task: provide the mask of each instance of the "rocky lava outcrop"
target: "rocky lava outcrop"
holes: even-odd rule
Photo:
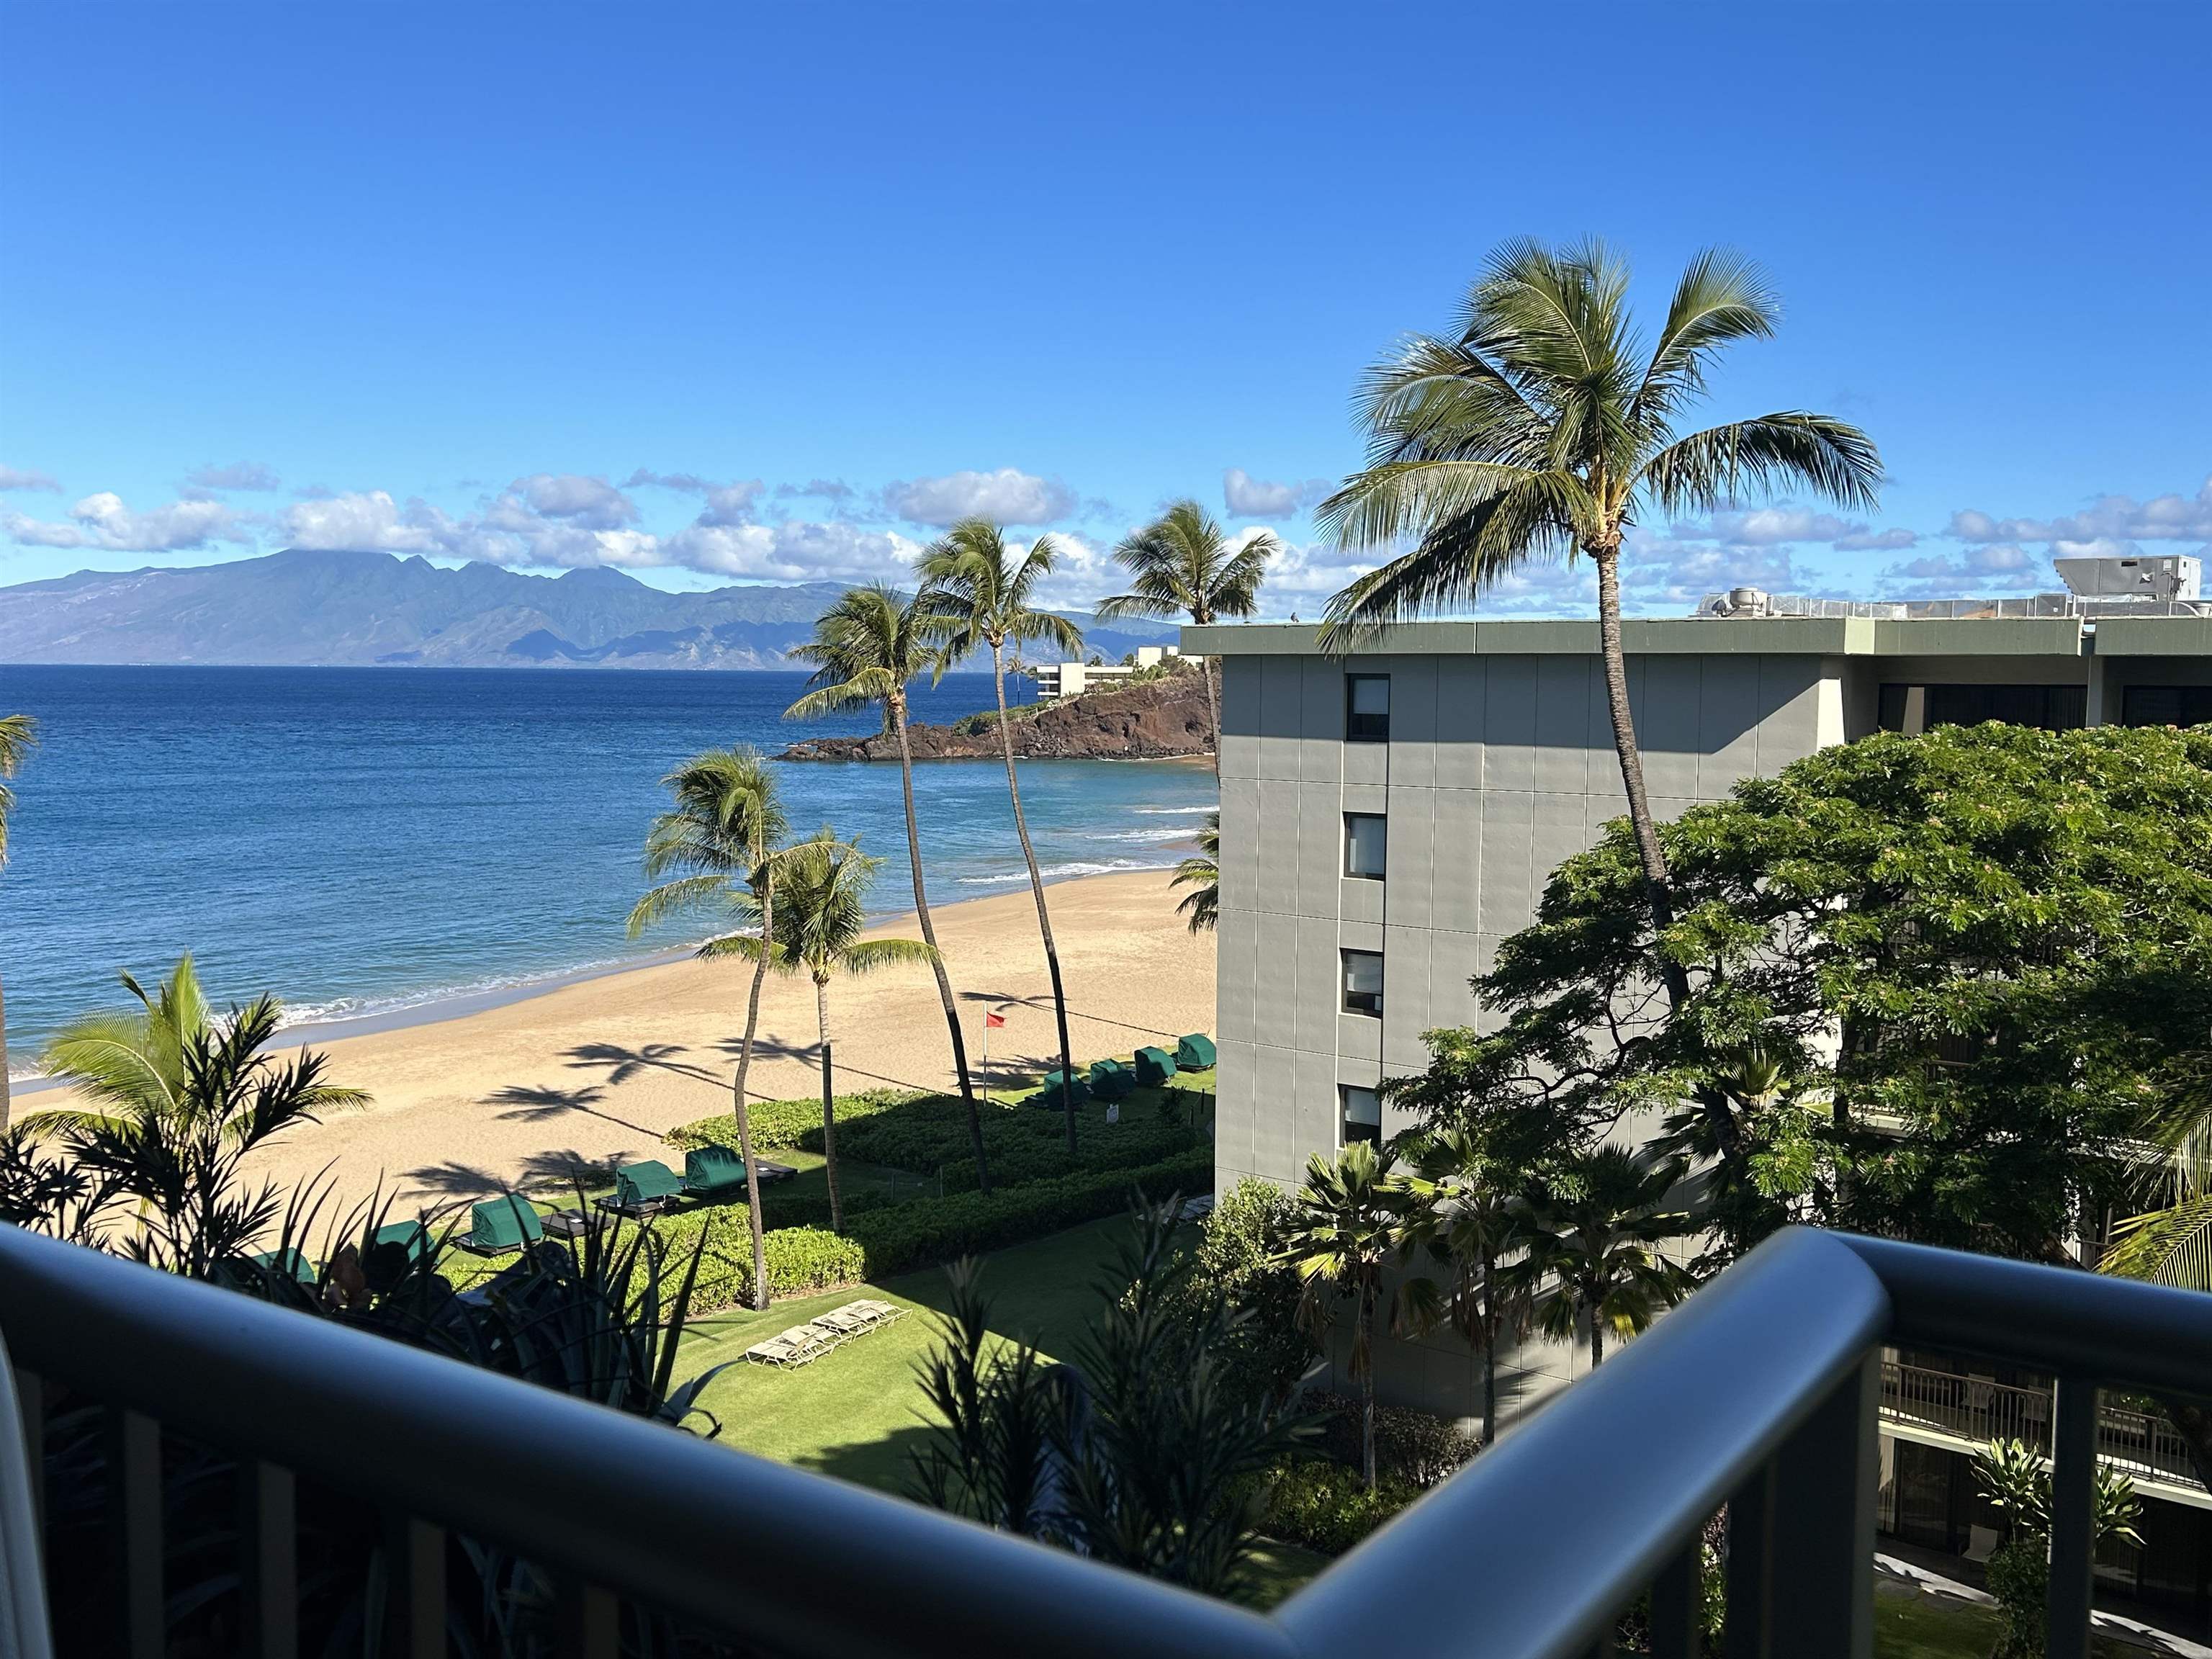
[[[1209,708],[1202,673],[1185,671],[1163,678],[1090,692],[1018,718],[1012,727],[1015,752],[1023,758],[1148,759],[1205,756],[1212,752]],[[910,725],[909,739],[915,759],[996,758],[1000,752],[994,720],[972,735],[948,726]],[[886,732],[866,737],[813,739],[792,744],[780,757],[787,760],[890,761],[898,758],[895,739]]]

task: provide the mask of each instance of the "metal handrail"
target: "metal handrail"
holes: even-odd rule
[[[1479,1651],[1506,1659],[1570,1659],[1597,1644],[1620,1609],[1650,1587],[1656,1659],[1689,1654],[1700,1529],[1723,1502],[1729,1507],[1728,1650],[1733,1659],[1777,1652],[1860,1659],[1869,1653],[1881,1349],[1886,1342],[2034,1365],[2059,1375],[2052,1609],[2053,1659],[2086,1653],[2094,1383],[2201,1394],[2212,1375],[2212,1298],[2033,1266],[1794,1229],[1776,1237],[1267,1617],[357,1331],[0,1226],[0,1318],[34,1423],[40,1378],[60,1379],[121,1415],[126,1511],[135,1468],[158,1481],[158,1431],[165,1427],[251,1459],[280,1497],[291,1473],[355,1494],[423,1528],[447,1528],[538,1560],[562,1577],[575,1653],[611,1654],[617,1595],[794,1656],[1054,1650],[1062,1659],[1126,1659],[1130,1653],[1266,1659]],[[288,1525],[288,1501],[263,1506]],[[158,1652],[159,1622],[139,1642]],[[246,1535],[248,1551],[283,1541]]]
[[[2038,1449],[2048,1445],[2054,1400],[2050,1387],[2029,1387],[1892,1360],[1884,1361],[1882,1409],[1884,1417],[1972,1443],[2012,1438]],[[2203,1490],[2205,1485],[2195,1471],[2185,1443],[2164,1419],[2147,1413],[2106,1404],[2100,1412],[2097,1456],[2125,1474]]]

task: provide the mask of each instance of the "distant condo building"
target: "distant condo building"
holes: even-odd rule
[[[1344,658],[1322,653],[1313,626],[1232,625],[1185,629],[1182,648],[1223,662],[1218,1007],[1217,1189],[1250,1176],[1294,1184],[1311,1154],[1395,1133],[1407,1121],[1380,1102],[1381,1082],[1425,1068],[1425,1030],[1485,1024],[1468,981],[1491,965],[1500,940],[1528,925],[1551,871],[1626,812],[1593,621],[1509,620],[1409,623]],[[2073,594],[1908,605],[1791,599],[1745,588],[1707,599],[1695,617],[1623,623],[1632,698],[1653,808],[1664,819],[1823,748],[1874,732],[1996,720],[2052,727],[2212,722],[2212,605],[2200,601],[2195,560],[2142,560],[2067,573]],[[1384,1398],[1463,1415],[1479,1411],[1478,1380],[1467,1348],[1448,1332],[1427,1341],[1386,1343],[1376,1369]],[[1567,1346],[1527,1353],[1525,1386],[1540,1393],[1587,1364]]]
[[[1127,678],[1140,670],[1155,667],[1182,654],[1177,646],[1146,646],[1136,648],[1132,662],[1116,665],[1072,661],[1034,665],[1029,671],[1035,679],[1038,701],[1048,702],[1079,695]]]

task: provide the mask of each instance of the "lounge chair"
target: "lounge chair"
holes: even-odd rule
[[[1039,1092],[1054,1105],[1061,1104],[1063,1073],[1056,1068],[1044,1074],[1041,1081]],[[1089,1086],[1083,1076],[1077,1074],[1073,1080],[1073,1100],[1079,1105],[1089,1097]]]
[[[622,1166],[617,1172],[615,1194],[599,1200],[600,1206],[623,1215],[635,1217],[655,1213],[684,1194],[684,1183],[665,1164],[654,1159]]]
[[[474,1205],[471,1231],[455,1240],[465,1249],[480,1255],[500,1254],[520,1249],[540,1241],[544,1236],[544,1224],[535,1206],[519,1195],[507,1195]]]
[[[1134,1056],[1135,1073],[1139,1085],[1146,1087],[1159,1087],[1177,1073],[1177,1064],[1175,1057],[1161,1047],[1147,1047],[1138,1049]]]
[[[743,1160],[736,1151],[714,1143],[687,1152],[683,1184],[684,1192],[702,1199],[720,1200],[741,1197],[747,1187]],[[759,1181],[763,1184],[793,1177],[796,1169],[757,1158],[754,1162]]]
[[[312,1288],[319,1284],[319,1277],[315,1265],[297,1248],[281,1249],[252,1254],[250,1259],[261,1268],[276,1274],[289,1276],[299,1284]]]
[[[416,1219],[392,1223],[379,1228],[374,1234],[373,1243],[375,1248],[396,1243],[404,1246],[410,1261],[420,1261],[427,1255],[429,1245],[428,1230],[422,1221]]]
[[[1198,1071],[1212,1067],[1216,1064],[1217,1054],[1215,1042],[1207,1035],[1194,1033],[1182,1036],[1175,1051],[1174,1057],[1178,1067],[1186,1071]]]
[[[1090,1088],[1092,1094],[1101,1100],[1111,1102],[1125,1098],[1136,1086],[1136,1078],[1129,1067],[1115,1059],[1103,1059],[1093,1063],[1090,1070]]]

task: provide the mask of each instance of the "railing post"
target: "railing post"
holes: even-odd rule
[[[409,1516],[392,1516],[386,1527],[387,1592],[384,1626],[384,1650],[386,1659],[441,1659],[446,1651],[446,1534],[442,1528]]]
[[[1732,1493],[1728,1503],[1726,1587],[1723,1648],[1729,1659],[1767,1659],[1771,1651],[1773,1592],[1773,1518],[1776,1504],[1774,1460],[1770,1459]]]
[[[2052,1439],[2051,1547],[2048,1595],[2047,1659],[2087,1659],[2094,1580],[2095,1482],[2099,1391],[2094,1383],[2063,1376],[2058,1382]]]
[[[1668,1562],[1653,1581],[1650,1598],[1651,1659],[1697,1659],[1702,1645],[1702,1534]]]
[[[619,1650],[619,1605],[615,1596],[605,1588],[589,1583],[574,1573],[562,1573],[556,1580],[556,1653],[559,1659],[617,1659]]]
[[[289,1470],[253,1459],[243,1459],[238,1466],[240,1516],[241,1588],[247,1651],[264,1659],[295,1659],[299,1650],[297,1607],[297,1561],[295,1481]]]
[[[1802,1659],[1872,1659],[1874,1610],[1873,1558],[1879,1479],[1878,1410],[1881,1388],[1879,1352],[1869,1353],[1778,1449],[1774,1462],[1771,1632]]]
[[[21,1426],[33,1514],[40,1531],[40,1547],[43,1559],[46,1504],[45,1474],[45,1397],[43,1380],[35,1373],[16,1366],[13,1371]]]
[[[166,1650],[162,1470],[161,1428],[154,1419],[128,1409],[111,1409],[106,1415],[118,1594],[115,1611],[125,1650],[131,1659],[161,1659]]]

